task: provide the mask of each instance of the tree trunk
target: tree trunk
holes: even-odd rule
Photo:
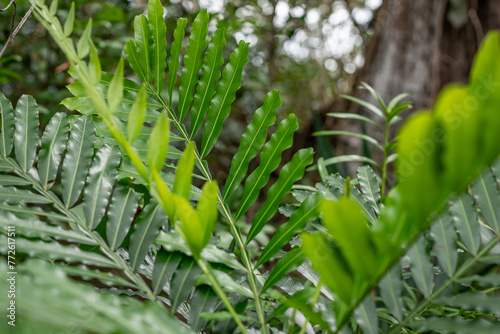
[[[431,108],[436,97],[443,86],[450,82],[466,83],[473,58],[486,32],[490,30],[500,28],[500,2],[496,0],[386,0],[377,12],[374,25],[375,34],[366,51],[365,67],[359,78],[373,86],[387,100],[402,92],[410,93],[416,109]],[[361,97],[367,95],[358,93]]]
[[[500,0],[385,0],[376,13],[373,25],[374,34],[366,49],[364,67],[357,77],[353,95],[375,103],[367,91],[358,89],[359,84],[363,81],[374,87],[386,102],[396,95],[405,92],[409,93],[414,106],[413,110],[431,108],[439,91],[449,82],[467,83],[470,70],[474,56],[484,36],[489,30],[500,29]],[[337,154],[352,153],[361,154],[361,143],[358,139],[346,138],[346,142],[337,149]],[[348,101],[334,107],[335,111],[345,112],[362,113],[359,106]],[[345,122],[335,122],[334,128],[360,132],[359,123]],[[383,140],[382,134],[367,129],[368,134],[379,140]],[[380,156],[375,155],[376,160],[380,160]],[[349,174],[353,172],[351,166]]]

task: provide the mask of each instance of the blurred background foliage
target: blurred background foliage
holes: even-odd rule
[[[357,90],[362,80],[372,85],[386,101],[403,92],[410,93],[416,109],[431,107],[437,93],[447,82],[466,82],[473,57],[483,36],[488,30],[500,28],[500,0],[433,0],[411,1],[389,0],[172,0],[163,2],[166,11],[167,37],[171,41],[177,18],[186,17],[192,22],[197,12],[206,8],[211,16],[210,31],[214,31],[217,25],[227,27],[226,60],[241,39],[250,42],[249,62],[245,68],[243,86],[238,92],[232,115],[224,124],[232,135],[224,137],[216,146],[217,161],[208,161],[214,167],[216,179],[224,180],[227,176],[227,170],[245,127],[251,119],[253,112],[262,104],[265,94],[272,89],[282,90],[283,105],[278,111],[278,118],[284,119],[290,112],[297,115],[300,127],[292,148],[286,152],[283,160],[288,160],[292,153],[303,147],[314,146],[317,156],[328,158],[345,154],[373,155],[373,148],[354,137],[313,137],[312,133],[319,130],[342,130],[367,134],[380,140],[380,134],[369,128],[360,128],[359,123],[326,117],[329,112],[366,113],[360,106],[338,97],[344,93],[370,100],[369,93]],[[68,65],[63,56],[41,26],[31,16],[0,59],[0,90],[14,102],[23,94],[35,95],[42,108],[42,127],[53,113],[63,109],[59,102],[70,94],[65,87],[69,82]],[[101,55],[103,70],[112,72],[127,40],[133,36],[133,17],[146,10],[146,0],[77,0],[76,33],[83,31],[84,22],[90,18],[94,21],[93,35]],[[6,42],[11,29],[12,8],[0,14],[0,48]],[[28,0],[17,0],[16,25],[29,8]],[[59,0],[58,16],[64,19],[71,4],[69,0]],[[330,170],[352,175],[357,166],[348,166],[340,164]],[[133,79],[131,69],[126,67],[126,74]],[[11,0],[0,0],[4,8]],[[189,30],[184,38],[186,43],[189,36]]]
[[[261,104],[266,93],[272,89],[282,90],[283,105],[278,117],[283,118],[291,112],[297,114],[301,127],[301,132],[296,141],[298,146],[309,146],[315,144],[309,134],[323,127],[317,114],[332,104],[340,93],[350,90],[355,73],[364,65],[363,51],[366,42],[374,32],[370,24],[382,0],[317,0],[311,1],[289,0],[258,0],[244,1],[206,0],[180,1],[163,1],[166,10],[167,36],[171,38],[178,17],[186,17],[192,21],[197,12],[206,7],[211,15],[211,30],[215,30],[216,24],[227,26],[228,51],[235,48],[240,39],[250,43],[250,61],[246,67],[243,86],[238,93],[234,116],[226,121],[225,126],[233,130],[234,137],[225,138],[217,148],[221,154],[219,162],[220,166],[228,166],[240,138],[253,113]],[[35,95],[42,108],[42,125],[55,112],[62,109],[59,102],[70,94],[64,87],[68,84],[67,63],[55,44],[47,35],[43,28],[31,17],[24,25],[0,60],[0,83],[2,92],[14,102],[23,94]],[[101,55],[103,71],[114,71],[114,67],[126,41],[133,36],[133,17],[146,10],[146,0],[107,0],[103,1],[78,0],[75,32],[83,31],[85,21],[92,17],[94,23],[93,35]],[[4,43],[9,36],[12,13],[12,8],[0,14],[0,43]],[[28,1],[17,1],[16,25],[29,8]],[[71,1],[60,1],[58,14],[62,19],[67,15]],[[323,149],[322,155],[331,155],[330,151]],[[4,8],[11,0],[2,0]],[[225,169],[220,167],[220,173],[225,174]]]

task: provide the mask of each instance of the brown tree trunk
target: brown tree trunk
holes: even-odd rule
[[[358,89],[359,84],[363,81],[374,87],[386,102],[396,95],[405,92],[410,93],[415,110],[431,108],[438,93],[447,84],[451,82],[466,83],[474,56],[484,36],[489,30],[500,29],[500,1],[496,0],[384,0],[382,6],[377,10],[373,25],[375,32],[366,49],[364,67],[357,77],[354,89],[351,94],[376,104],[367,91]],[[336,154],[352,153],[361,154],[361,141],[351,138],[345,138],[344,145],[339,145]],[[345,102],[334,107],[334,111],[358,113],[362,112],[357,104]],[[346,122],[335,122],[333,127],[339,129],[360,132],[359,123]],[[368,134],[382,141],[383,136],[375,131],[368,130]],[[380,160],[380,156],[375,155],[376,160]],[[353,172],[351,165],[349,173]]]
[[[466,83],[473,58],[482,39],[487,31],[500,28],[500,0],[386,0],[377,12],[374,23],[375,35],[367,47],[365,67],[358,79],[373,85],[386,101],[402,92],[409,92],[414,103],[415,109],[430,108],[442,87],[450,82]],[[367,95],[358,93],[361,97]]]

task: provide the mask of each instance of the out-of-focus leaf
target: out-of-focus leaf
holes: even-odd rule
[[[27,172],[32,166],[35,160],[39,137],[39,132],[38,128],[39,124],[38,111],[38,106],[34,98],[28,95],[22,95],[18,102],[15,111],[15,117],[14,121],[15,125],[14,136],[14,146],[16,159],[24,172]]]
[[[129,118],[127,123],[127,127],[128,141],[132,144],[136,140],[139,135],[144,124],[146,113],[146,87],[147,86],[143,85],[140,90],[138,95],[130,111]]]
[[[107,93],[107,97],[109,108],[113,113],[121,103],[123,96],[123,72],[124,64],[123,57],[119,60],[115,73],[110,83]]]
[[[211,288],[204,285],[197,287],[194,294],[191,305],[190,314],[190,324],[192,329],[196,332],[198,332],[204,328],[207,321],[203,319],[200,315],[202,313],[213,313],[219,301],[219,298]]]
[[[77,53],[79,58],[82,59],[88,55],[90,49],[91,41],[92,22],[92,18],[90,18],[84,31],[77,43]]]
[[[167,155],[169,138],[170,128],[169,120],[166,112],[163,111],[157,121],[154,128],[152,133],[149,139],[148,148],[148,163],[151,168],[155,168],[155,169],[160,172],[165,162],[165,159]]]
[[[73,31],[75,15],[75,5],[73,1],[71,4],[71,6],[68,15],[64,24],[64,35],[67,37],[71,35]]]
[[[177,171],[174,183],[173,189],[173,193],[179,196],[183,197],[187,200],[189,200],[192,181],[192,171],[193,173],[195,155],[194,148],[194,143],[190,142],[186,147],[177,167]]]
[[[342,198],[337,202],[333,202],[328,200],[324,200],[321,206],[321,210],[325,226],[328,232],[334,239],[336,243],[340,246],[342,253],[345,257],[353,273],[360,275],[365,278],[369,279],[376,275],[380,261],[375,248],[370,237],[370,232],[367,222],[358,205],[354,202],[346,198]]]

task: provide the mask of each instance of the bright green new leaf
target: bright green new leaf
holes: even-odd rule
[[[368,224],[360,208],[355,202],[343,197],[337,202],[333,202],[328,200],[324,200],[321,206],[321,210],[325,226],[328,232],[339,246],[349,265],[353,272],[361,275],[367,279],[373,278],[376,274],[379,267],[379,261],[375,247],[372,242]]]
[[[201,196],[196,209],[197,213],[201,220],[202,228],[200,231],[203,237],[203,248],[207,245],[210,240],[217,218],[218,213],[217,208],[217,203],[218,185],[216,181],[206,182],[203,187]]]
[[[479,105],[477,98],[470,90],[467,86],[452,85],[442,90],[438,97],[433,111],[437,121],[439,121],[443,129],[444,133],[438,133],[436,137],[436,131],[427,134],[426,146],[422,146],[421,151],[427,154],[423,149],[432,145],[436,147],[442,142],[444,145],[444,149],[442,154],[443,166],[446,172],[442,177],[451,191],[462,191],[472,175],[476,173],[478,168],[483,162],[481,162],[482,152],[480,144],[479,130],[481,122],[481,113],[477,106]],[[431,192],[430,188],[426,192]]]
[[[148,163],[150,167],[160,171],[164,165],[168,150],[169,137],[170,131],[170,126],[168,117],[166,111],[163,111],[160,115],[157,121],[149,139],[148,148]]]
[[[182,229],[190,249],[195,257],[199,257],[203,248],[206,246],[210,239],[217,215],[217,209],[213,186],[207,185],[204,190],[206,194],[201,198],[205,198],[202,203],[202,208],[196,211],[190,205],[188,201],[183,197],[177,197],[176,202],[178,210],[178,215],[182,225]],[[201,216],[200,213],[207,214],[207,216]]]
[[[123,76],[124,64],[123,57],[121,57],[116,68],[115,73],[110,83],[107,94],[107,98],[109,107],[111,112],[115,112],[118,107],[121,103],[123,96]]]
[[[147,97],[145,84],[142,86],[132,107],[129,114],[129,118],[127,122],[127,126],[128,142],[131,144],[136,140],[140,133],[143,126],[146,114],[146,97]]]
[[[51,15],[56,15],[58,7],[58,0],[52,0],[51,5],[50,3],[50,8],[49,8]]]
[[[206,39],[208,32],[208,25],[207,25],[209,16],[206,9],[199,13],[193,23],[193,25],[186,49],[186,53],[184,57],[184,66],[181,73],[181,85],[179,89],[179,99],[178,112],[179,120],[183,120],[186,116],[193,98],[193,93],[194,87],[198,80],[198,74],[202,65],[202,54],[207,44]]]
[[[171,48],[171,55],[168,66],[169,76],[169,80],[168,87],[169,97],[168,106],[170,107],[172,103],[173,94],[173,90],[176,82],[177,76],[177,72],[180,67],[180,62],[179,57],[182,50],[182,43],[184,38],[185,32],[185,28],[187,23],[187,19],[183,18],[179,18],[177,21],[177,25],[174,34],[174,42]]]
[[[350,305],[355,292],[354,290],[356,282],[343,258],[339,252],[332,247],[324,235],[320,234],[301,233],[302,244],[301,249],[311,262],[313,267],[321,276],[322,280],[332,292],[336,294],[345,304]]]
[[[82,59],[86,57],[88,55],[92,41],[91,42],[92,22],[92,18],[90,18],[84,31],[80,39],[78,40],[77,45],[77,53],[79,58]]]
[[[396,161],[397,165],[397,172],[399,179],[399,189],[404,204],[408,209],[410,214],[421,226],[425,226],[429,214],[434,211],[439,203],[444,200],[444,195],[446,191],[443,187],[443,179],[448,177],[448,169],[444,176],[441,163],[443,149],[442,145],[442,137],[444,133],[438,122],[431,113],[419,113],[409,120],[402,129],[399,135],[398,156]],[[413,230],[419,230],[419,226],[414,226]]]
[[[187,200],[189,200],[191,188],[192,180],[192,174],[194,166],[195,155],[194,148],[194,143],[190,142],[186,147],[180,160],[177,166],[177,170],[173,188],[173,193],[179,196],[183,197]]]
[[[102,74],[101,63],[94,44],[92,43],[90,50],[89,63],[89,73],[93,82],[97,85],[100,82]]]
[[[74,25],[75,13],[75,3],[73,2],[72,1],[71,6],[68,15],[64,24],[64,35],[67,37],[71,35],[73,30]]]
[[[224,199],[228,198],[237,188],[246,174],[250,161],[256,156],[258,152],[264,144],[267,136],[267,129],[275,122],[276,114],[276,110],[282,103],[279,91],[275,90],[266,95],[263,106],[255,111],[252,122],[248,126],[241,139],[237,153],[234,155],[224,189]]]

